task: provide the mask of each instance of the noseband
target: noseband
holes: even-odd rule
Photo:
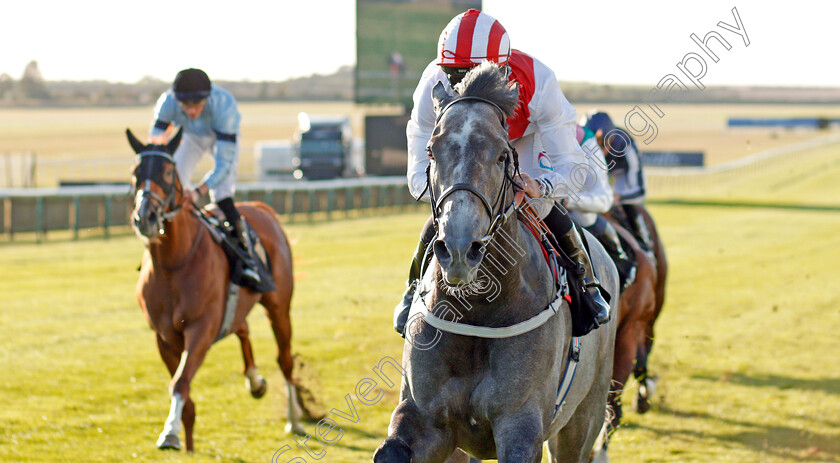
[[[147,178],[143,181],[143,189],[138,192],[141,200],[148,196],[153,202],[156,215],[159,233],[163,235],[164,229],[164,223],[169,221],[178,214],[183,207],[183,204],[175,206],[175,194],[168,194],[166,198],[163,198],[155,192],[151,190],[151,179]],[[163,158],[174,165],[175,163],[173,156],[168,153],[161,151],[149,150],[137,154],[141,158],[150,157],[154,156]],[[176,177],[178,172],[175,172]]]
[[[516,209],[516,204],[512,197],[510,204],[505,208],[508,187],[515,184],[509,172],[511,156],[514,160],[514,167],[518,172],[518,153],[508,140],[507,143],[511,154],[505,158],[505,162],[503,182],[492,204],[478,188],[469,183],[456,183],[445,189],[439,197],[435,196],[431,183],[430,169],[431,163],[426,167],[427,185],[429,192],[435,230],[439,233],[439,225],[440,205],[448,196],[457,191],[466,191],[477,197],[481,202],[491,219],[491,223],[484,235],[480,240],[485,247],[492,240],[497,230]],[[466,96],[454,100],[445,105],[436,117],[435,128],[439,124],[443,116],[454,104],[466,101],[478,101],[489,104],[495,108],[499,115],[501,124],[506,133],[504,112],[498,104],[485,98],[474,96]]]

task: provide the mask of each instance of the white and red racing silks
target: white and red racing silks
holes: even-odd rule
[[[572,185],[576,166],[588,164],[588,159],[576,139],[576,111],[564,96],[553,71],[540,61],[518,50],[512,50],[507,64],[510,68],[509,80],[516,82],[519,88],[519,102],[515,114],[507,120],[508,136],[519,154],[520,170],[535,178],[548,180],[552,189],[547,196],[567,199],[566,204],[578,205],[593,212],[607,212],[612,202],[612,190],[599,187],[609,182],[597,182],[582,189]],[[416,198],[423,192],[426,186],[425,168],[429,163],[426,147],[434,129],[436,116],[431,95],[434,85],[441,82],[450,94],[454,94],[447,77],[435,60],[427,66],[414,93],[414,106],[406,129],[408,149],[407,177],[411,194]],[[597,171],[597,175],[606,177],[606,171]],[[577,192],[570,198],[569,189]],[[547,159],[538,158],[542,151]],[[427,194],[421,199],[428,201]],[[548,168],[542,167],[540,160]]]

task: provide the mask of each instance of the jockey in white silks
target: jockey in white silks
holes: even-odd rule
[[[410,193],[416,198],[428,201],[428,194],[421,197],[427,186],[426,169],[430,161],[426,151],[436,120],[432,90],[440,81],[452,96],[455,87],[471,69],[486,60],[507,67],[510,80],[519,86],[519,104],[515,115],[507,120],[508,137],[519,154],[520,182],[561,246],[562,251],[582,267],[580,277],[589,301],[581,301],[592,316],[592,320],[580,321],[587,324],[587,330],[596,328],[609,320],[609,305],[602,295],[582,240],[564,206],[580,200],[571,178],[577,164],[586,163],[585,154],[576,140],[575,131],[576,112],[563,94],[554,73],[544,64],[526,53],[511,49],[507,33],[498,21],[485,13],[473,9],[454,17],[440,35],[437,58],[427,66],[414,93],[414,106],[406,129],[408,144],[408,164],[407,175]],[[411,267],[404,297],[395,309],[394,325],[398,333],[402,335],[416,284],[420,277],[426,251],[435,233],[430,219],[424,228]],[[599,199],[605,211],[610,207],[611,193],[603,193]]]
[[[574,221],[588,230],[599,240],[615,263],[619,274],[622,290],[631,284],[635,279],[635,263],[625,252],[619,239],[617,231],[611,223],[600,214],[606,213],[610,208],[614,195],[609,178],[609,168],[602,149],[598,144],[594,133],[590,129],[577,125],[577,139],[586,154],[588,163],[585,169],[585,175],[581,174],[578,178],[581,191],[577,194],[583,199],[577,203],[567,206]],[[609,194],[611,201],[605,208],[602,199],[604,193]]]
[[[595,134],[595,138],[605,153],[607,162],[610,166],[609,175],[613,182],[613,188],[616,194],[616,205],[621,207],[620,213],[624,215],[629,229],[646,250],[652,250],[651,235],[643,216],[639,211],[638,207],[644,203],[646,196],[645,180],[643,172],[640,153],[634,141],[626,131],[615,126],[610,117],[605,112],[593,111],[581,119],[581,124]]]

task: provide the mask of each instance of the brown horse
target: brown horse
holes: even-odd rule
[[[237,203],[240,212],[257,232],[272,265],[276,290],[261,294],[240,287],[232,323],[223,324],[228,293],[229,265],[224,252],[189,208],[194,206],[185,195],[171,156],[181,139],[181,131],[166,145],[144,145],[127,129],[128,141],[138,156],[132,180],[134,194],[133,227],[138,235],[147,245],[142,261],[137,289],[139,304],[155,333],[159,352],[172,377],[170,385],[171,409],[157,443],[160,449],[180,449],[179,430],[183,421],[187,451],[193,451],[193,432],[196,408],[190,397],[190,383],[212,343],[233,331],[240,339],[245,366],[244,371],[252,396],[259,398],[266,393],[266,381],[258,372],[252,353],[246,317],[256,302],[264,305],[279,348],[278,362],[286,380],[288,396],[288,430],[304,433],[300,420],[302,413],[292,375],[290,304],[293,288],[291,252],[288,241],[272,209],[263,203]]]
[[[655,389],[657,378],[648,374],[647,361],[652,348],[654,337],[653,327],[664,302],[667,263],[663,245],[651,216],[643,206],[637,206],[646,221],[654,247],[652,255],[642,248],[632,233],[622,226],[622,220],[614,210],[604,215],[614,226],[625,242],[630,244],[631,249],[625,249],[628,253],[632,252],[637,261],[636,280],[622,293],[619,304],[620,316],[614,356],[613,383],[608,399],[613,413],[607,429],[609,435],[619,426],[622,415],[621,396],[631,370],[640,384],[634,402],[637,413],[644,413],[650,409],[649,401]]]

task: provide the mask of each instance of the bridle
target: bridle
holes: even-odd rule
[[[168,194],[166,198],[160,196],[151,189],[152,179],[146,178],[143,182],[143,189],[136,192],[135,204],[138,196],[141,201],[147,197],[151,200],[152,205],[154,209],[159,234],[164,234],[164,224],[176,216],[184,207],[184,203],[175,205],[176,194]],[[172,155],[162,151],[150,150],[137,153],[140,160],[147,157],[159,157],[163,158],[174,165],[175,161]],[[183,188],[178,181],[173,180],[173,186],[178,188],[177,191],[183,195]],[[177,170],[173,173],[177,178]]]
[[[491,219],[491,223],[484,235],[480,240],[485,247],[490,243],[501,225],[508,219],[516,209],[516,203],[513,197],[507,207],[508,187],[517,185],[510,173],[511,156],[513,160],[515,173],[519,171],[518,154],[508,139],[507,143],[510,153],[505,160],[504,175],[502,184],[492,204],[478,188],[469,183],[455,183],[444,190],[439,197],[435,196],[434,190],[431,186],[431,177],[430,173],[431,163],[426,167],[427,187],[429,193],[435,231],[439,233],[439,226],[440,204],[455,191],[466,191],[477,197],[481,202]],[[504,112],[498,104],[488,99],[475,96],[464,96],[450,102],[441,109],[436,118],[435,127],[439,124],[444,114],[455,104],[467,101],[477,101],[489,104],[497,110],[502,128],[506,130]]]

